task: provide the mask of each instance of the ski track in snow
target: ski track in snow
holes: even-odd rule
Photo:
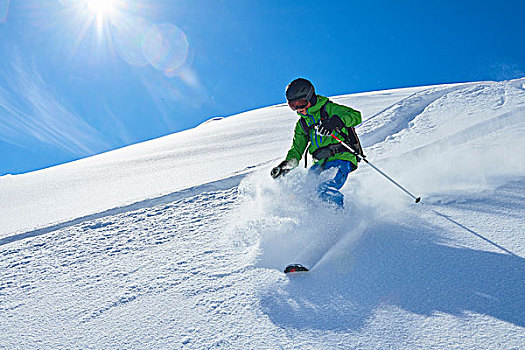
[[[525,102],[523,80],[504,83],[472,83],[421,89],[367,119],[359,129],[369,156],[413,188],[425,183],[423,205],[413,205],[364,164],[345,188],[347,211],[342,216],[327,207],[314,216],[305,202],[306,194],[297,189],[304,177],[302,170],[278,183],[268,179],[267,169],[237,176],[55,225],[2,238],[0,244],[0,348],[17,349],[37,348],[238,349],[359,349],[408,348],[517,349],[525,347],[525,245],[523,240],[525,209],[525,180],[521,154],[508,155],[509,149],[523,145]],[[291,256],[315,263],[310,273],[286,276],[280,271]],[[432,167],[445,160],[451,144],[457,145],[459,172]],[[425,160],[411,168],[411,175],[400,171],[417,158]],[[450,125],[450,100],[458,116]],[[497,137],[491,152],[483,147]],[[305,240],[309,249],[296,249]],[[485,167],[487,161],[500,167]],[[353,98],[338,98],[342,103]]]
[[[462,88],[462,86],[455,86],[451,87],[443,87],[428,89],[418,92],[400,101],[386,109],[378,113],[365,121],[359,126],[360,136],[363,140],[363,147],[368,147],[384,140],[388,137],[399,132],[411,125],[416,117],[422,113],[428,106],[437,101],[447,94]]]
[[[62,228],[79,224],[84,222],[106,217],[139,209],[151,207],[160,204],[170,203],[178,199],[194,196],[200,193],[207,192],[213,190],[228,189],[237,185],[245,175],[241,173],[228,178],[193,187],[166,195],[141,201],[128,205],[111,209],[98,213],[78,218],[68,221],[38,229],[8,236],[0,239],[0,245],[6,244],[20,240],[42,235],[55,231]],[[257,166],[252,167],[257,169]]]

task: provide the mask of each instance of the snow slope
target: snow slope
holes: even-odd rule
[[[200,127],[92,157],[35,172],[20,175],[0,177],[0,188],[2,208],[0,215],[0,238],[17,233],[48,227],[55,224],[148,199],[171,194],[188,188],[223,179],[248,171],[282,157],[284,151],[289,147],[291,134],[297,117],[287,106],[282,105],[244,113],[230,117],[204,123]],[[410,95],[421,87],[390,92],[371,93],[352,96],[341,101],[360,102],[364,112],[371,114],[389,106],[394,102]]]
[[[67,164],[27,174],[0,177],[0,348],[115,348],[354,349],[414,348],[525,349],[525,158],[525,79],[502,82],[483,82],[402,89],[334,97],[335,101],[363,111],[365,120],[358,129],[369,160],[424,199],[418,205],[364,163],[343,188],[346,210],[342,213],[311,199],[306,170],[301,167],[277,182],[269,177],[269,168],[281,159],[288,149],[296,116],[283,104],[208,122],[194,129]],[[286,263],[298,261],[313,267],[310,273],[286,277],[281,271]]]

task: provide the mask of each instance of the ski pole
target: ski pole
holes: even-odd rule
[[[389,176],[374,165],[370,162],[368,161],[364,155],[360,155],[356,150],[341,140],[332,133],[331,136],[338,141],[338,142],[349,150],[356,156],[358,160],[362,160],[361,159],[382,175],[389,180],[399,188],[415,200],[415,203],[419,203],[421,201],[421,197],[417,197],[415,196],[398,183],[395,181]]]

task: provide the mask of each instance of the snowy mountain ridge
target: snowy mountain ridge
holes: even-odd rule
[[[525,347],[525,247],[523,218],[525,214],[525,78],[501,82],[483,82],[400,89],[333,97],[333,101],[363,111],[364,121],[357,129],[369,160],[424,199],[419,206],[367,165],[362,164],[343,188],[346,210],[342,213],[312,201],[303,165],[278,181],[269,178],[269,169],[287,153],[297,116],[282,104],[204,123],[196,128],[60,166],[22,175],[0,177],[0,348],[143,348],[364,349],[405,348],[517,349]],[[307,275],[287,276],[281,272],[285,264],[298,261],[313,268]]]

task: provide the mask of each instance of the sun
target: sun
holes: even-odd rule
[[[99,17],[110,17],[114,14],[115,10],[115,1],[111,0],[84,0],[88,10],[92,13]]]
[[[110,35],[108,31],[108,24],[116,21],[120,14],[123,0],[77,0],[79,5],[82,7],[87,20],[90,22],[94,19],[96,24],[96,30],[99,37],[102,37],[104,34],[109,37]]]

